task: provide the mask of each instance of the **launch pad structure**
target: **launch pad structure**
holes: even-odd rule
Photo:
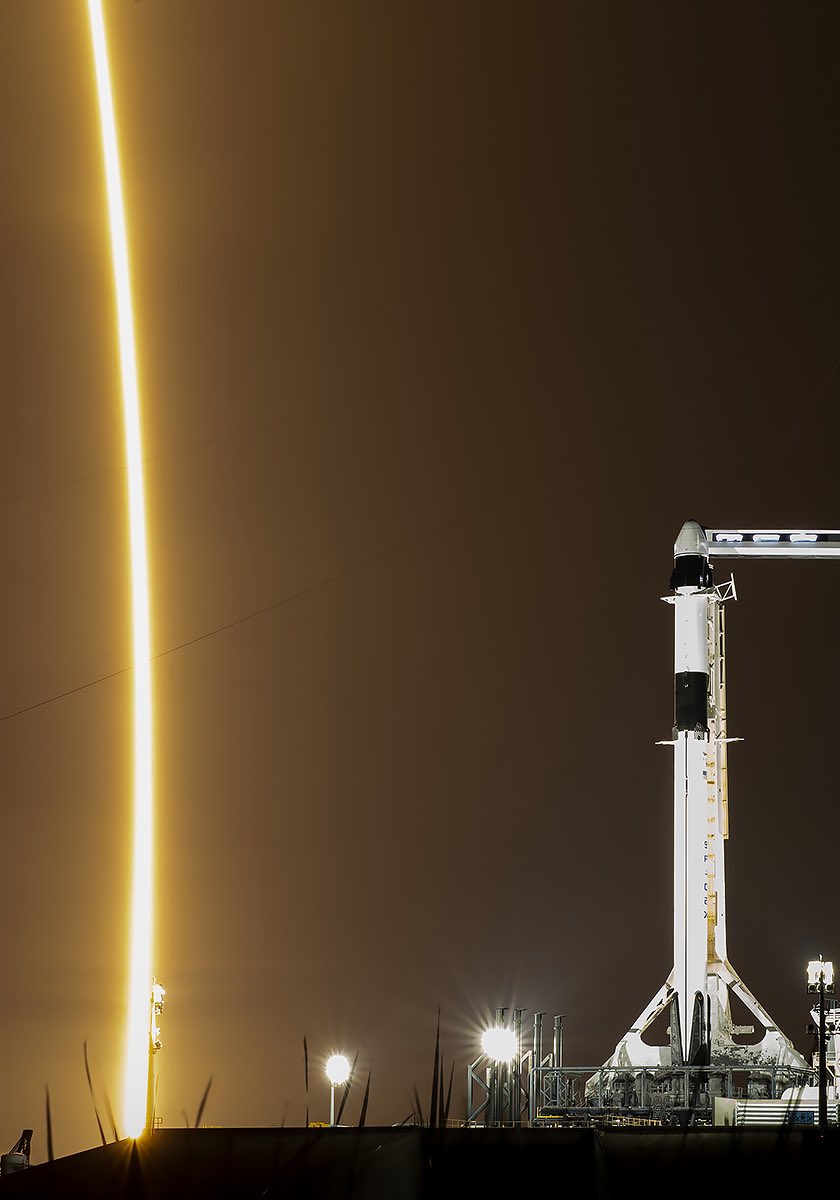
[[[695,521],[687,521],[676,538],[669,596],[662,597],[674,610],[674,724],[672,738],[659,744],[673,749],[674,850],[673,969],[601,1068],[567,1068],[555,1051],[543,1057],[536,1024],[534,1048],[504,1067],[479,1059],[468,1068],[468,1120],[505,1120],[518,1125],[526,1111],[531,1124],[635,1113],[638,1123],[711,1123],[714,1098],[778,1099],[814,1081],[814,1071],[736,972],[728,958],[724,847],[729,835],[728,744],[734,740],[727,731],[725,606],[736,598],[734,579],[716,585],[712,559],[755,558],[840,559],[840,530],[705,529]],[[744,1026],[733,1021],[732,997],[740,1001],[755,1024]],[[829,1064],[832,1069],[840,1054],[840,1023],[831,1041]],[[756,1026],[762,1033],[750,1044],[735,1039],[755,1034]],[[665,1037],[653,1035],[666,1025]]]
[[[674,608],[674,727],[671,745],[674,755],[674,969],[628,1032],[619,1041],[605,1066],[622,1069],[670,1066],[776,1068],[806,1071],[810,1067],[734,970],[728,958],[724,849],[730,831],[727,762],[728,737],[726,700],[725,605],[736,598],[734,581],[716,585],[710,558],[840,558],[840,531],[800,530],[704,530],[695,520],[684,523],[675,543],[670,595],[664,599]],[[737,996],[764,1033],[759,1042],[747,1046],[733,1040],[742,1030],[732,1021],[730,997]],[[652,1046],[643,1037],[664,1010],[670,1009],[670,1044]]]

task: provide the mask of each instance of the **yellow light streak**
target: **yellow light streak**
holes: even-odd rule
[[[87,0],[94,55],[108,202],[112,258],[116,299],[128,488],[131,568],[134,686],[134,759],[131,941],[126,1035],[123,1122],[129,1136],[138,1136],[144,1128],[147,1073],[149,991],[151,984],[152,897],[152,845],[153,823],[151,670],[148,567],[140,416],[128,252],[116,131],[107,48],[101,0]]]

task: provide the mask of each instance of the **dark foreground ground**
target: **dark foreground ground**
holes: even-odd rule
[[[830,1130],[823,1140],[814,1129],[599,1130],[351,1128],[345,1129],[163,1129],[149,1139],[127,1140],[41,1165],[0,1179],[1,1200],[84,1197],[88,1200],[215,1198],[357,1198],[361,1200],[414,1200],[421,1197],[520,1197],[527,1188],[574,1188],[580,1197],[623,1198],[679,1186],[681,1198],[717,1196],[802,1194],[834,1183],[840,1164],[840,1130]]]

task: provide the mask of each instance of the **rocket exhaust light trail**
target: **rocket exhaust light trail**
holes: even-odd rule
[[[111,84],[101,0],[87,0],[94,55],[107,192],[112,258],[116,299],[127,471],[131,562],[134,693],[134,762],[132,895],[131,940],[127,1017],[123,1121],[129,1136],[138,1136],[144,1128],[148,1041],[148,1011],[151,976],[152,898],[152,738],[149,594],[141,430],[127,241]]]

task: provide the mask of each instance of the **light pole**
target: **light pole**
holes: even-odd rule
[[[156,1082],[155,1057],[162,1045],[157,1019],[164,1009],[164,998],[167,992],[153,977],[150,998],[148,1064],[145,1127],[145,1131],[148,1135],[154,1132],[154,1121],[156,1101]]]
[[[833,963],[820,957],[819,960],[809,961],[807,968],[807,992],[819,994],[818,1061],[819,1127],[821,1135],[825,1134],[827,1127],[827,1087],[825,996],[835,992]]]
[[[346,1056],[342,1054],[333,1054],[326,1063],[326,1074],[331,1086],[330,1101],[330,1126],[335,1126],[335,1087],[345,1084],[349,1078],[350,1072],[350,1065]]]
[[[553,1049],[554,1059],[553,1064],[555,1068],[562,1068],[563,1064],[563,1027],[564,1015],[555,1015],[554,1020],[554,1034]]]
[[[498,1024],[485,1030],[481,1039],[483,1053],[492,1061],[490,1095],[490,1125],[502,1123],[504,1106],[503,1094],[504,1085],[500,1078],[504,1064],[509,1064],[518,1054],[518,1041],[514,1031],[504,1026]]]

